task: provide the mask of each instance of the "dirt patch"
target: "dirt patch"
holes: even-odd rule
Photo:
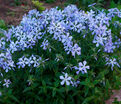
[[[27,4],[23,4],[18,6],[12,6],[13,3],[14,5],[14,0],[0,0],[0,19],[3,19],[6,23],[8,25],[15,25],[15,26],[19,24],[24,14],[28,13],[28,11],[34,8],[32,4],[31,0],[25,0],[23,1]],[[63,0],[61,3],[61,0],[57,0],[57,1],[53,3],[48,3],[50,4],[43,2],[45,1],[40,1],[42,2],[44,7],[47,9],[54,8],[52,7],[60,6],[62,7],[64,3],[65,0]],[[24,0],[20,0],[22,1]]]
[[[117,101],[120,101],[121,103],[121,90],[113,90],[112,93],[113,91],[113,95],[111,95],[110,99],[105,102],[107,104],[112,104],[112,103],[116,97]],[[119,104],[120,104],[120,103],[119,102]]]
[[[6,23],[8,25],[18,25],[20,22],[24,14],[27,13],[31,8],[32,10],[31,0],[25,0],[27,4],[28,5],[21,4],[23,5],[17,6],[12,6],[12,3],[14,3],[14,0],[0,0],[0,19],[3,19]]]

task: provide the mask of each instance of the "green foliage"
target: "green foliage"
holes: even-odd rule
[[[36,2],[36,0],[32,0],[33,5],[40,11],[41,11],[45,10],[45,6],[44,8],[43,3],[41,3],[37,0]]]
[[[17,6],[21,5],[21,3],[22,5],[21,0],[14,0],[14,4]]]
[[[71,4],[70,3],[72,4],[76,4],[80,7],[87,10],[88,9],[88,5],[95,3],[97,4],[95,5],[99,8],[100,7],[101,8],[105,6],[105,5],[110,7],[105,7],[107,8],[113,8],[118,6],[118,9],[121,9],[121,1],[119,0],[108,0],[110,1],[106,0],[108,1],[104,0],[67,0],[67,4]],[[110,4],[111,5],[106,5],[106,4]]]
[[[57,0],[39,0],[41,1],[45,1],[47,3],[52,3],[56,1]]]
[[[46,3],[52,3],[56,1],[57,0],[46,0]]]
[[[67,4],[71,4],[69,3],[73,4],[77,4],[78,6],[79,7],[80,7],[87,10],[88,9],[88,5],[95,3],[98,3],[96,4],[98,7],[102,7],[102,3],[106,2],[103,0],[67,0]]]
[[[117,98],[115,98],[112,104],[121,104],[121,101],[117,101]]]
[[[5,20],[0,20],[0,38],[3,37],[4,37],[5,30],[7,30],[7,27],[4,21]]]
[[[26,5],[27,4],[27,0],[12,0],[14,1],[9,4],[12,6],[19,6],[23,4]]]
[[[113,8],[118,7],[116,8],[121,9],[121,1],[120,1],[116,3],[112,0],[110,3],[110,8]]]
[[[1,29],[5,29],[6,31],[7,28],[5,23],[4,20],[0,20],[0,27]]]

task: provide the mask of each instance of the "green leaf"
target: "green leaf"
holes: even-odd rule
[[[28,87],[24,89],[23,92],[24,93],[28,91],[32,90],[32,87]]]
[[[21,102],[14,96],[12,95],[9,97],[18,103]]]
[[[56,93],[56,88],[53,88],[52,95],[52,97],[55,97]]]

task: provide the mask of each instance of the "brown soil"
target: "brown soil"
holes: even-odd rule
[[[25,3],[26,1],[26,5],[14,6],[10,5],[14,3],[14,0],[0,0],[0,19],[3,19],[6,23],[8,25],[18,25],[20,22],[24,14],[28,12],[29,10],[34,8],[32,5],[31,0],[24,0]],[[61,6],[61,8],[64,2],[65,1],[63,0],[63,2],[60,2],[60,0],[57,0],[57,2],[48,4],[48,3],[43,2],[45,1],[41,1],[47,9],[49,9],[56,6]]]
[[[15,25],[19,24],[24,14],[27,13],[31,8],[32,10],[31,1],[32,0],[23,0],[27,2],[27,5],[23,5],[25,4],[18,6],[12,6],[12,3],[14,3],[14,0],[0,0],[0,19],[3,19],[6,23],[8,25]]]
[[[111,95],[110,99],[105,102],[107,104],[112,104],[112,103],[116,97],[117,101],[119,101],[120,103],[117,104],[121,104],[121,94],[121,90],[113,90],[112,93],[113,91],[113,95]]]

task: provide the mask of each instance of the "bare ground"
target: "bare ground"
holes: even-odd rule
[[[30,10],[34,8],[32,5],[31,0],[24,0],[24,2],[28,3],[25,5],[23,4],[19,6],[13,6],[10,4],[14,3],[14,0],[0,0],[0,19],[3,19],[6,23],[8,25],[18,25],[20,22],[24,14],[28,12]],[[49,4],[44,2],[45,1],[42,2],[47,9],[49,9],[56,6],[60,6],[58,5],[62,6],[63,2],[60,2],[60,0],[57,0],[57,2]]]
[[[18,6],[14,6],[10,5],[15,1],[13,0],[0,0],[0,19],[3,19],[6,23],[8,25],[18,25],[22,18],[25,13],[26,13],[31,9],[32,9],[31,3],[30,0],[26,0],[27,4],[28,5],[23,5],[25,4]]]
[[[112,93],[113,91],[113,95],[111,95],[110,99],[109,99],[104,103],[108,104],[112,104],[112,103],[116,97],[117,101],[119,101],[120,103],[118,104],[121,104],[121,94],[121,90],[113,90]]]

